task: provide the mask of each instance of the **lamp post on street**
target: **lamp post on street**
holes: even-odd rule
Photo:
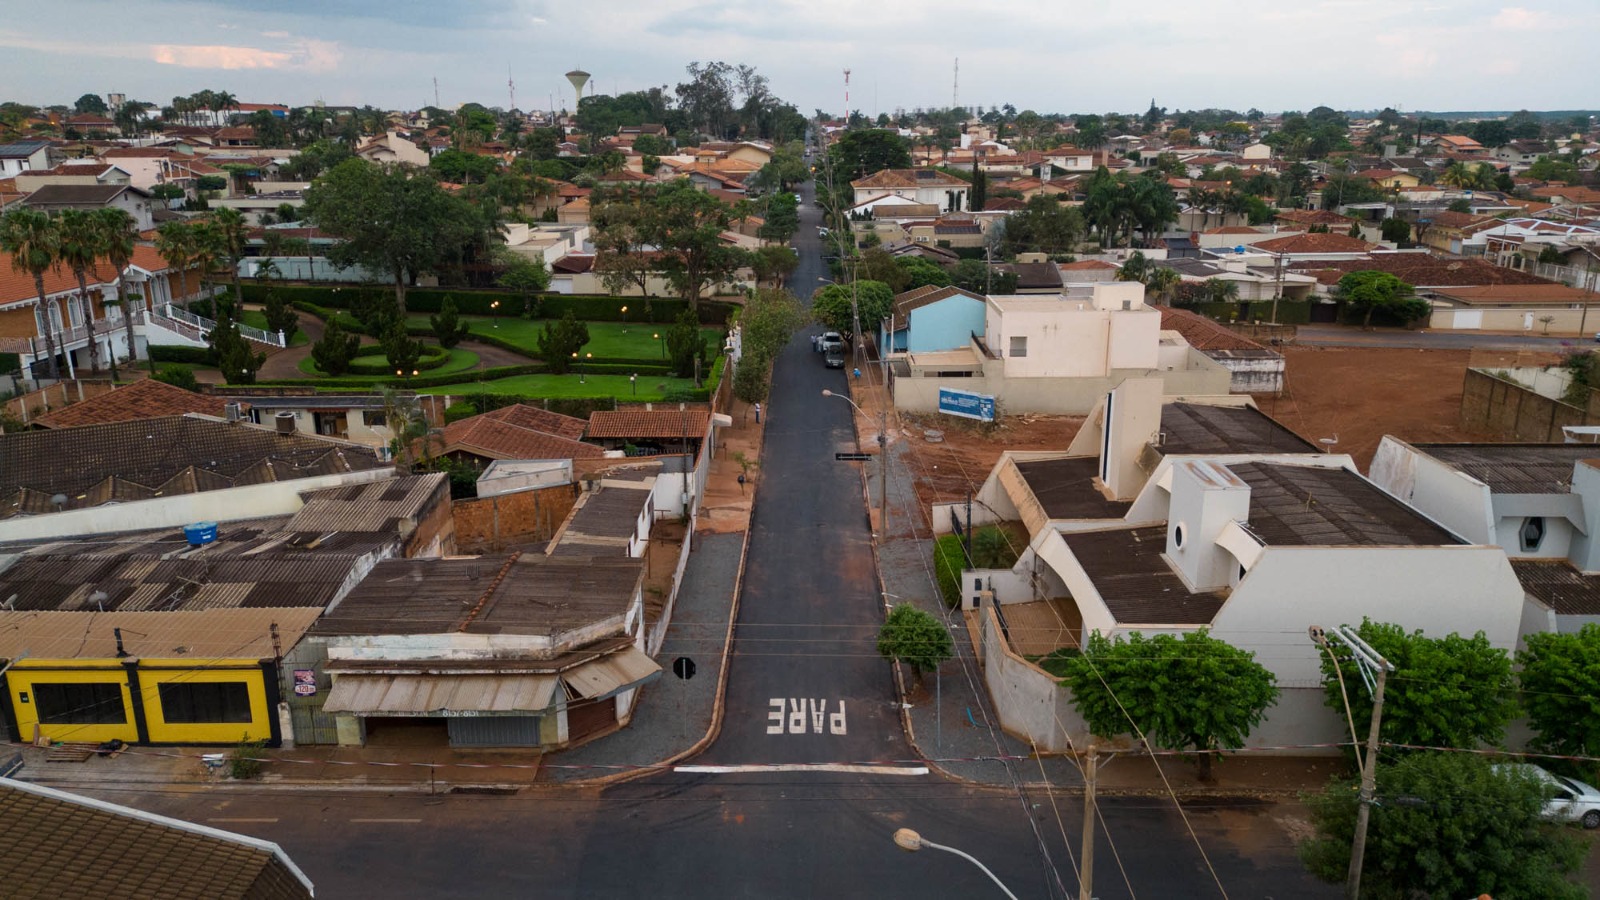
[[[887,537],[889,525],[887,503],[887,469],[888,465],[887,448],[887,409],[879,409],[879,432],[877,440],[879,446],[880,488],[880,533]],[[845,395],[835,393],[828,389],[823,389],[821,393],[825,397],[834,397],[843,400],[849,404],[859,413],[867,415],[855,402]]]
[[[960,857],[972,863],[991,879],[1010,900],[1019,900],[1016,896],[988,867],[971,855],[958,849],[928,841],[920,836],[918,832],[908,828],[901,828],[894,832],[893,839],[897,846],[908,851],[914,852],[924,848],[940,850]]]

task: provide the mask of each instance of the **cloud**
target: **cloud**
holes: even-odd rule
[[[189,68],[235,70],[299,68],[315,72],[329,72],[337,69],[342,55],[338,43],[313,39],[297,39],[289,42],[289,49],[278,50],[253,47],[218,45],[156,45],[150,48],[150,59],[158,64]]]
[[[1552,27],[1553,23],[1548,13],[1531,10],[1521,7],[1505,7],[1491,19],[1491,26],[1498,29],[1515,30],[1532,30]]]

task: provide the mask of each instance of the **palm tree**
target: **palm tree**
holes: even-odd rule
[[[1438,182],[1460,188],[1469,187],[1473,181],[1475,176],[1471,169],[1463,162],[1458,161],[1450,164],[1438,178]]]
[[[58,377],[56,354],[43,275],[58,264],[61,240],[58,223],[43,211],[20,207],[0,216],[0,249],[9,254],[14,268],[29,273],[33,277],[38,298],[38,308],[48,356],[47,370],[51,380]]]
[[[193,261],[199,271],[202,291],[206,289],[213,276],[217,274],[218,264],[226,252],[225,241],[221,229],[215,221],[199,221],[192,226],[194,242]],[[212,316],[219,321],[223,318],[222,305],[214,294],[208,294],[212,300]],[[237,318],[238,314],[235,310],[233,317]]]
[[[1237,281],[1212,278],[1203,282],[1203,286],[1210,302],[1230,302],[1238,300],[1239,294],[1239,286]]]
[[[236,96],[231,93],[226,91],[220,92],[213,92],[211,102],[214,111],[225,111],[231,109],[236,109],[240,106]]]
[[[157,249],[170,265],[177,270],[179,281],[179,300],[184,309],[188,310],[189,296],[187,280],[189,270],[197,258],[196,237],[194,233],[194,226],[187,222],[176,221],[163,224],[158,230],[155,244]]]
[[[1155,266],[1149,273],[1147,281],[1147,289],[1159,300],[1166,302],[1170,301],[1171,293],[1181,281],[1178,271],[1166,266]]]
[[[58,219],[60,239],[58,258],[72,273],[78,285],[78,303],[84,320],[90,358],[91,372],[98,374],[100,369],[99,348],[94,329],[94,309],[87,290],[88,274],[102,254],[102,233],[90,211],[72,209],[62,212]]]
[[[1122,281],[1132,281],[1147,285],[1152,267],[1150,262],[1141,251],[1133,251],[1117,272],[1117,280]]]
[[[118,301],[125,328],[130,365],[137,361],[134,324],[131,314],[125,275],[135,249],[137,234],[137,224],[130,214],[120,208],[108,207],[94,212],[95,222],[100,231],[103,251],[110,265],[115,269]],[[113,350],[111,363],[114,378],[116,370],[115,355]]]
[[[235,291],[235,304],[241,311],[243,302],[242,289],[238,274],[238,265],[244,254],[248,237],[248,230],[242,213],[235,209],[224,208],[217,211],[214,217],[216,225],[220,248],[231,264],[232,279]]]

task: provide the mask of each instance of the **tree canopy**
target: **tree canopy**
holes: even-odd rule
[[[877,645],[878,652],[886,658],[909,666],[919,680],[925,672],[937,670],[938,664],[953,657],[953,640],[947,628],[933,616],[908,603],[899,603],[892,608],[880,630]]]
[[[733,207],[705,191],[698,190],[687,178],[664,184],[625,185],[597,190],[591,199],[596,248],[601,256],[596,266],[608,288],[616,292],[631,284],[646,290],[650,273],[659,273],[691,307],[696,307],[703,291],[727,279],[749,261],[747,253],[723,240],[721,234],[730,228],[735,212]]]
[[[445,191],[431,175],[377,166],[360,159],[348,159],[317,179],[305,194],[304,214],[324,231],[340,239],[329,255],[339,265],[357,264],[389,276],[395,288],[396,307],[404,312],[406,286],[419,275],[436,272],[448,265],[463,263],[486,247],[495,225],[469,202]]]
[[[1186,632],[1181,638],[1161,633],[1150,638],[1139,632],[1112,641],[1096,631],[1080,655],[1065,658],[1063,684],[1071,690],[1075,706],[1095,734],[1106,737],[1132,733],[1136,727],[1153,746],[1171,749],[1203,751],[1198,757],[1201,779],[1209,780],[1212,750],[1241,748],[1249,734],[1278,696],[1274,675],[1254,660],[1254,655],[1200,631]]]
[[[1388,678],[1380,736],[1384,741],[1407,745],[1467,748],[1499,743],[1517,708],[1510,656],[1505,650],[1491,646],[1482,632],[1467,638],[1454,633],[1441,638],[1430,638],[1420,631],[1406,632],[1399,625],[1364,620],[1356,633],[1396,668]],[[1343,717],[1346,694],[1356,723],[1368,722],[1373,704],[1348,650],[1335,647],[1332,654],[1339,660],[1344,680],[1344,694],[1332,664],[1324,654],[1322,662],[1326,704]]]
[[[1372,804],[1363,861],[1361,895],[1379,900],[1408,900],[1419,897],[1517,897],[1579,900],[1588,893],[1568,879],[1582,862],[1588,845],[1567,830],[1540,820],[1546,789],[1522,770],[1498,768],[1487,759],[1465,753],[1415,753],[1376,767],[1376,803]],[[1357,812],[1357,778],[1335,780],[1324,792],[1306,797],[1317,835],[1301,844],[1301,855],[1311,872],[1324,881],[1341,884],[1347,876]]]
[[[844,334],[854,334],[855,330],[852,300],[854,296],[859,310],[862,331],[870,334],[889,313],[893,302],[893,293],[886,283],[869,280],[854,281],[854,294],[850,284],[828,284],[820,288],[813,294],[811,307],[814,316],[826,327]]]
[[[1529,723],[1537,734],[1533,744],[1540,750],[1558,755],[1600,756],[1600,625],[1586,624],[1576,633],[1539,632],[1526,635],[1524,649],[1517,652],[1522,704],[1528,715]]]
[[[1069,254],[1075,252],[1085,230],[1084,218],[1078,208],[1057,202],[1053,197],[1041,194],[1029,199],[1023,209],[1007,218],[1003,234],[1003,252],[1008,258],[1023,252],[1040,252],[1052,255]]]
[[[1432,307],[1427,301],[1416,297],[1413,287],[1392,274],[1374,270],[1364,270],[1345,274],[1338,283],[1338,294],[1352,310],[1361,314],[1363,327],[1369,327],[1374,312],[1380,311],[1403,322],[1409,322],[1427,315]]]
[[[884,169],[900,169],[912,167],[910,148],[906,141],[893,131],[873,129],[849,132],[829,149],[836,181],[835,188],[840,189],[848,186],[849,182]]]

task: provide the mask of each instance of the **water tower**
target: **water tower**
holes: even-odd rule
[[[590,74],[580,69],[576,69],[566,73],[566,77],[574,88],[576,97],[574,110],[581,103],[582,91],[584,87],[590,79]]]

